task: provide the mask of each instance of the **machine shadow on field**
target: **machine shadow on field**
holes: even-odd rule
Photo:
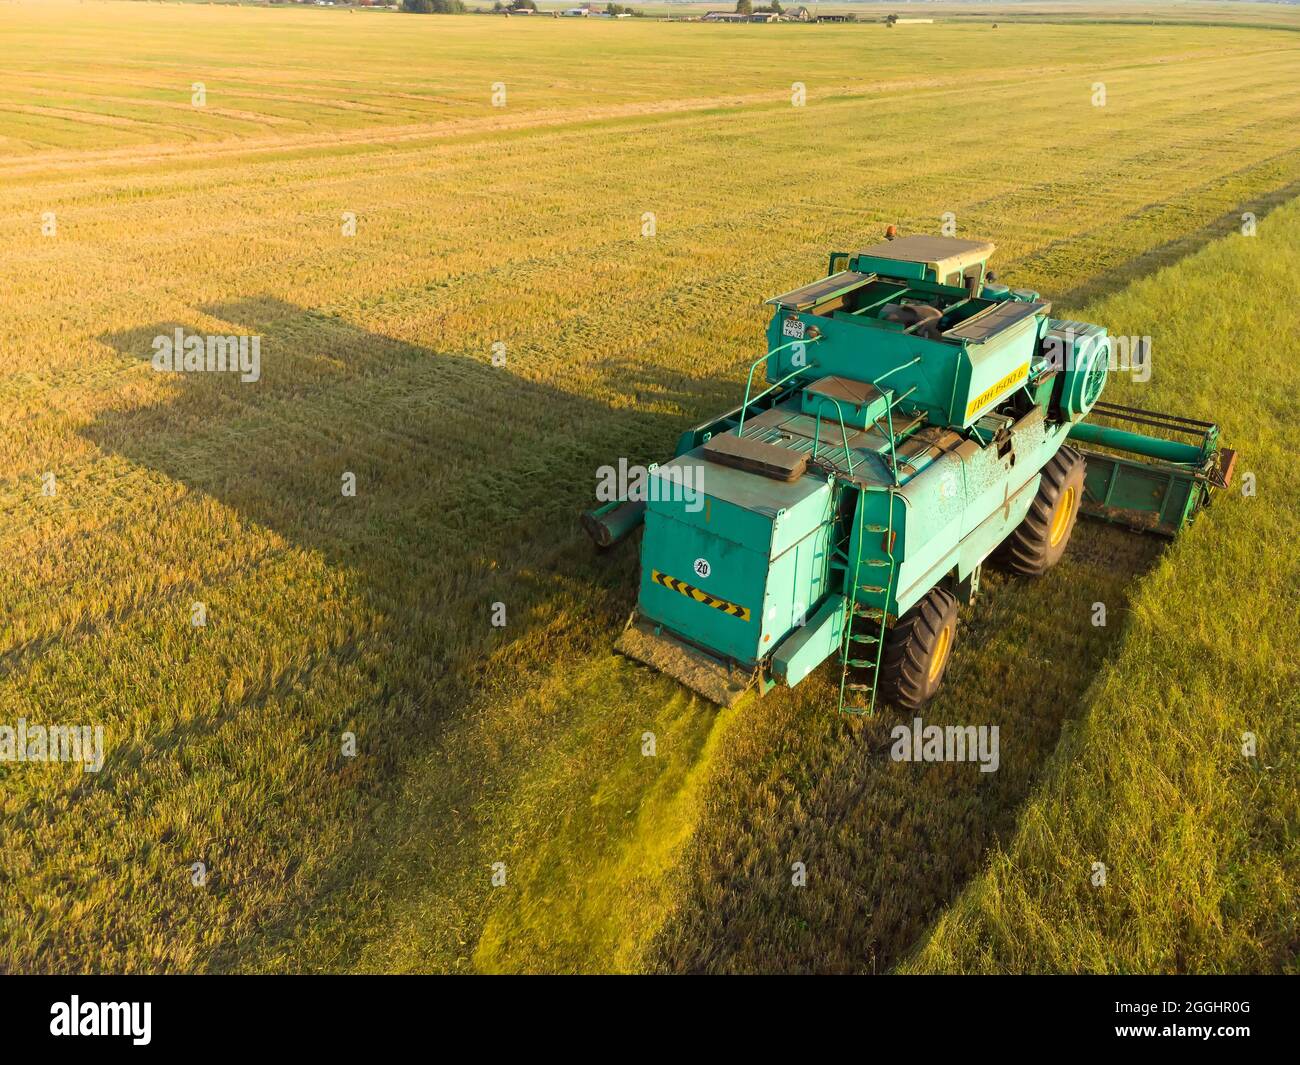
[[[366,735],[366,755],[342,774],[321,773],[317,824],[272,823],[286,851],[311,850],[320,859],[298,902],[307,913],[375,872],[390,847],[388,818],[371,816],[377,804],[415,789],[420,815],[444,821],[422,827],[418,851],[448,881],[480,856],[460,844],[470,829],[470,810],[510,794],[505,767],[542,749],[558,723],[523,716],[482,743],[468,741],[464,723],[486,691],[520,686],[568,653],[581,653],[607,639],[626,616],[634,586],[628,554],[598,560],[577,526],[577,515],[594,497],[597,467],[624,457],[636,464],[669,452],[686,416],[663,413],[679,398],[717,404],[735,396],[731,381],[676,382],[630,362],[601,367],[602,379],[613,390],[627,387],[641,401],[622,409],[527,380],[486,360],[432,351],[270,297],[199,308],[208,321],[154,323],[100,338],[125,356],[150,361],[155,337],[212,333],[261,336],[261,379],[244,384],[230,372],[181,372],[164,378],[173,395],[158,404],[107,411],[81,432],[95,445],[200,491],[347,573],[350,593],[376,621],[369,635],[314,652],[295,683],[315,701],[335,669],[352,670],[366,696],[327,710],[332,728]],[[303,642],[302,620],[278,614],[275,602],[249,602],[241,611],[291,648]],[[344,854],[329,854],[332,829],[344,819],[366,825]],[[261,914],[269,939],[289,939],[300,912]],[[401,783],[402,773],[426,760],[438,751],[437,783]],[[213,966],[240,967],[249,948],[231,943]],[[341,967],[361,948],[359,943],[334,948]],[[506,626],[491,624],[495,603],[505,603]],[[356,474],[355,496],[343,495],[344,473]],[[221,550],[223,545],[198,543],[195,550]],[[249,713],[250,742],[259,722]]]

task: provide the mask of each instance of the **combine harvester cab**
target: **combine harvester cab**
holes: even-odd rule
[[[730,705],[752,686],[795,685],[829,657],[838,661],[841,710],[870,713],[880,696],[909,709],[920,708],[939,688],[956,639],[958,605],[973,600],[986,559],[1024,576],[1038,576],[1060,560],[1079,511],[1155,533],[1176,534],[1231,476],[1233,452],[1219,449],[1217,426],[1099,402],[1111,359],[1110,341],[1100,326],[1054,319],[1037,293],[1009,290],[985,274],[991,243],[921,236],[887,240],[856,254],[834,253],[827,277],[773,299],[767,352],[752,364],[742,405],[683,434],[674,459],[652,471],[647,498],[608,504],[583,516],[583,524],[602,547],[645,525],[638,609],[618,645],[623,652],[668,673],[717,703]],[[769,384],[756,392],[753,378],[761,364]]]

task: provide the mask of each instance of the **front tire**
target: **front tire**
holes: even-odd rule
[[[935,695],[942,683],[956,637],[957,601],[951,593],[941,588],[934,588],[887,631],[880,666],[879,693],[890,702],[908,710],[919,710]]]
[[[1038,492],[1025,518],[995,552],[994,561],[1002,568],[1014,574],[1029,577],[1041,576],[1059,561],[1065,551],[1075,524],[1083,494],[1086,464],[1081,454],[1071,447],[1063,446],[1043,468]]]

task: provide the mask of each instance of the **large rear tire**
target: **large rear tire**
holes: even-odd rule
[[[1083,493],[1086,464],[1081,454],[1071,447],[1063,446],[1043,468],[1040,486],[1025,518],[994,553],[993,560],[1002,568],[1019,576],[1039,577],[1057,563],[1064,554],[1076,521]]]
[[[956,638],[957,602],[954,596],[943,588],[934,588],[886,632],[880,668],[878,691],[883,698],[905,709],[918,710],[935,695],[942,683]]]

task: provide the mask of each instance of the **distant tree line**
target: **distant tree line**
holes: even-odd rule
[[[417,13],[457,14],[465,13],[467,9],[463,0],[402,0],[402,10]]]

